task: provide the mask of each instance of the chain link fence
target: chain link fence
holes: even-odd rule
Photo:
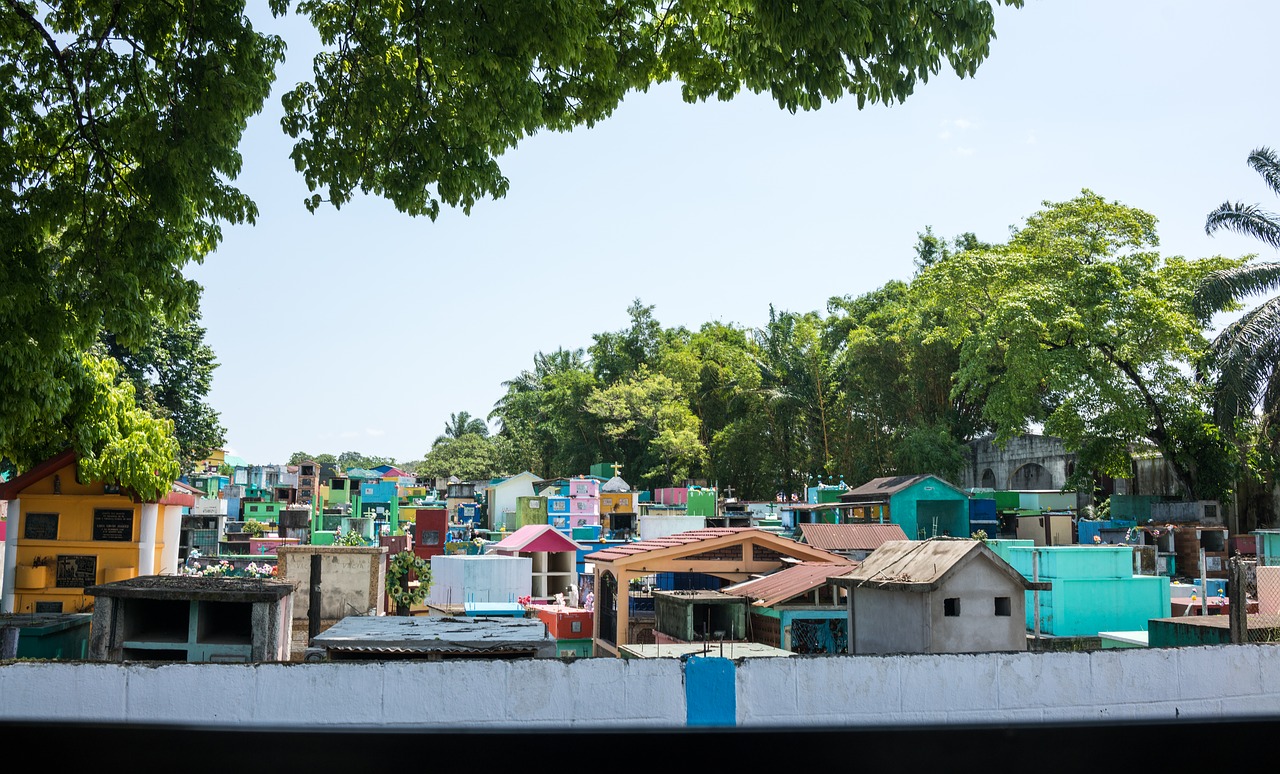
[[[1263,554],[1256,560],[1246,560],[1240,557],[1234,557],[1228,561],[1230,576],[1227,584],[1229,597],[1229,614],[1231,621],[1232,642],[1269,643],[1280,643],[1280,558]]]

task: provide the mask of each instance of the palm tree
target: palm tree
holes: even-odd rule
[[[1280,297],[1272,297],[1225,327],[1210,345],[1207,365],[1215,385],[1215,419],[1228,432],[1237,418],[1251,416],[1259,409],[1264,428],[1274,420],[1280,405]],[[1207,317],[1216,312],[1238,308],[1243,298],[1280,289],[1280,261],[1259,261],[1216,272],[1206,277],[1196,289],[1194,301],[1197,312]],[[1209,214],[1206,223],[1207,235],[1223,229],[1255,237],[1274,249],[1280,249],[1280,217],[1259,207],[1228,201]],[[1280,160],[1270,148],[1260,147],[1249,155],[1248,164],[1261,175],[1273,193],[1280,196]]]
[[[438,437],[433,443],[437,444],[446,439],[455,439],[470,434],[476,434],[486,438],[490,432],[484,418],[470,416],[469,412],[463,411],[456,413],[451,413],[450,419],[446,421],[444,434]]]

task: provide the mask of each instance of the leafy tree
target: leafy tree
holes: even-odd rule
[[[352,451],[346,451],[337,456],[336,462],[339,469],[345,471],[353,468],[370,469],[383,465],[396,465],[395,459],[390,457],[368,456]]]
[[[125,470],[141,461],[93,429],[74,425],[72,419],[92,415],[114,427],[131,426],[138,417],[121,402],[75,403],[103,395],[105,366],[83,357],[104,329],[130,351],[143,348],[158,324],[181,326],[197,303],[198,287],[180,272],[189,261],[201,261],[220,241],[220,223],[253,222],[255,205],[227,182],[239,173],[241,159],[237,147],[248,117],[260,110],[285,47],[279,39],[255,32],[237,3],[210,4],[89,2],[46,6],[11,0],[0,15],[0,64],[7,84],[0,96],[0,280],[0,391],[0,454],[30,461],[42,446],[70,444],[88,461],[125,453],[105,467]],[[166,465],[147,468],[157,477],[171,469]],[[101,410],[122,412],[109,418]]]
[[[112,334],[103,333],[102,342],[108,354],[122,365],[121,376],[132,382],[140,407],[157,417],[171,419],[178,444],[181,469],[186,471],[196,461],[207,458],[211,451],[225,444],[225,427],[221,424],[218,413],[206,400],[217,364],[213,350],[204,342],[205,329],[199,324],[200,316],[198,309],[193,308],[184,321],[172,326],[155,323],[146,341],[136,349],[125,348]]]
[[[500,473],[497,452],[491,439],[474,433],[453,437],[442,437],[423,458],[419,468],[419,474],[434,478],[441,478],[453,475],[462,480],[475,480],[489,478]]]
[[[1260,411],[1264,434],[1269,434],[1280,409],[1280,297],[1273,295],[1229,324],[1215,337],[1205,365],[1214,379],[1216,419],[1229,432],[1239,418],[1251,418],[1256,410]],[[1197,310],[1204,314],[1242,309],[1242,300],[1264,293],[1274,293],[1280,286],[1280,261],[1252,261],[1215,272],[1206,277],[1196,290]],[[1280,248],[1280,217],[1255,205],[1248,205],[1227,201],[1209,214],[1206,221],[1206,233],[1212,234],[1224,229],[1254,237],[1273,249]],[[1280,160],[1272,149],[1262,146],[1248,155],[1248,163],[1264,180],[1273,193],[1280,195]]]
[[[581,0],[551,0],[501,5],[299,0],[296,8],[311,19],[326,49],[314,59],[314,80],[297,85],[285,98],[284,130],[297,141],[292,155],[313,193],[306,205],[315,210],[324,199],[339,207],[359,191],[387,197],[403,212],[437,217],[441,203],[469,210],[481,197],[503,197],[509,186],[495,159],[538,130],[566,131],[607,119],[628,92],[668,81],[680,81],[684,100],[729,99],[741,91],[768,92],[784,110],[809,110],[850,95],[859,105],[902,102],[945,63],[961,77],[975,75],[995,35],[992,3],[969,0],[901,0],[897,3],[848,6],[840,2],[762,3],[731,0],[716,3],[588,2]],[[993,0],[1019,8],[1023,0]]]
[[[1022,0],[912,0],[850,9],[839,3],[761,4],[740,2],[669,4],[551,0],[507,5],[268,0],[274,16],[295,9],[310,19],[326,48],[313,60],[313,81],[300,83],[285,96],[282,130],[296,140],[291,156],[313,194],[305,203],[313,211],[325,200],[340,208],[359,190],[388,198],[401,212],[436,217],[442,203],[468,211],[479,198],[504,195],[509,185],[495,159],[536,131],[589,127],[609,116],[628,92],[678,80],[689,102],[767,90],[784,110],[810,110],[847,95],[864,104],[901,102],[945,64],[963,77],[975,75],[995,35],[992,2],[1020,8]],[[102,0],[44,5],[27,0],[7,0],[0,18],[0,65],[8,86],[0,96],[0,387],[0,457],[31,459],[59,430],[88,458],[105,451],[82,444],[102,437],[67,423],[87,409],[71,401],[93,393],[75,386],[97,382],[103,370],[81,357],[105,330],[131,352],[142,348],[155,324],[179,325],[196,305],[198,288],[181,270],[217,249],[223,224],[253,223],[257,206],[233,184],[243,162],[238,147],[248,119],[260,111],[285,51],[283,39],[257,32],[242,3],[121,3]]]
[[[689,409],[687,401],[675,382],[663,374],[651,373],[645,365],[625,380],[594,391],[587,400],[586,411],[602,420],[606,437],[622,445],[624,451],[619,456],[628,462],[635,460],[641,463],[640,480],[665,485],[684,481],[705,459],[705,447],[699,437],[699,421]]]
[[[996,429],[998,442],[1024,431],[1029,421],[1038,421],[1079,453],[1081,475],[1093,471],[1127,476],[1128,453],[1135,444],[1159,450],[1189,497],[1227,500],[1234,473],[1232,451],[1208,419],[1206,392],[1192,378],[1191,367],[1206,345],[1201,334],[1204,321],[1192,308],[1191,290],[1203,277],[1236,263],[1219,257],[1194,261],[1159,256],[1154,216],[1107,200],[1087,190],[1071,201],[1045,204],[1006,244],[955,255],[923,271],[915,281],[923,303],[931,304],[947,323],[937,331],[961,347],[955,394],[981,397],[984,417]]]
[[[500,446],[510,470],[529,470],[545,477],[562,472],[584,470],[599,458],[601,447],[598,422],[582,408],[598,383],[584,358],[584,350],[558,350],[552,353],[537,353],[533,368],[504,383],[507,393],[498,400],[489,417],[500,423],[498,437],[505,440]]]
[[[631,325],[623,331],[593,334],[593,344],[589,349],[592,368],[597,378],[604,384],[611,384],[636,372],[643,366],[652,366],[657,357],[664,338],[664,331],[653,315],[653,305],[644,306],[638,297],[627,309]]]

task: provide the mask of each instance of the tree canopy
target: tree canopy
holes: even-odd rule
[[[257,206],[233,184],[242,167],[239,146],[249,118],[260,112],[286,50],[285,40],[257,31],[242,0],[202,0],[123,4],[106,0],[44,4],[25,0],[0,3],[0,66],[8,86],[0,95],[0,385],[0,454],[23,466],[53,447],[72,445],[87,459],[116,454],[106,436],[74,425],[112,367],[100,356],[82,357],[105,331],[124,349],[139,352],[157,326],[181,326],[195,307],[199,288],[183,276],[184,266],[204,260],[219,244],[224,224],[253,223]],[[311,20],[325,48],[313,61],[313,77],[286,93],[282,129],[296,141],[291,156],[311,191],[306,207],[341,206],[359,191],[388,198],[403,213],[436,217],[442,205],[469,210],[480,197],[502,197],[509,187],[496,159],[538,130],[566,131],[605,120],[629,92],[676,80],[689,101],[730,98],[741,91],[768,92],[786,111],[809,110],[848,95],[861,105],[900,102],[945,65],[963,77],[975,75],[994,38],[993,3],[1020,8],[1022,0],[905,0],[892,4],[718,2],[657,4],[640,0],[547,0],[502,4],[268,0],[270,14],[296,12]],[[160,477],[169,444],[150,447],[148,468]]]

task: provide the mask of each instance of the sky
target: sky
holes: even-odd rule
[[[1155,215],[1164,256],[1267,255],[1261,243],[1238,234],[1204,234],[1205,215],[1228,199],[1280,210],[1280,203],[1245,161],[1254,148],[1280,145],[1280,106],[1268,85],[1277,62],[1271,31],[1280,27],[1280,4],[1265,0],[1215,4],[1178,0],[1028,0],[1022,9],[996,8],[996,41],[974,77],[962,79],[945,68],[899,105],[858,108],[853,97],[791,115],[765,95],[742,94],[728,102],[684,103],[673,84],[629,95],[613,116],[589,129],[535,134],[497,160],[511,183],[505,198],[480,201],[470,213],[444,208],[436,221],[399,214],[387,201],[358,197],[340,209],[305,210],[306,185],[288,157],[292,141],[280,130],[280,95],[307,76],[319,42],[303,18],[253,15],[257,28],[283,36],[290,48],[264,110],[250,122],[241,145],[245,168],[235,182],[260,208],[256,224],[226,226],[219,248],[185,273],[203,285],[202,320],[218,362],[209,399],[227,430],[227,449],[255,464],[283,463],[296,451],[421,460],[454,412],[486,417],[510,380],[532,365],[536,353],[590,347],[592,334],[624,329],[633,299],[652,306],[662,326],[696,329],[710,320],[757,328],[776,310],[825,312],[829,297],[865,294],[893,280],[911,279],[916,238],[928,225],[941,238],[972,231],[983,241],[999,242],[1045,203],[1069,200],[1085,189]]]

